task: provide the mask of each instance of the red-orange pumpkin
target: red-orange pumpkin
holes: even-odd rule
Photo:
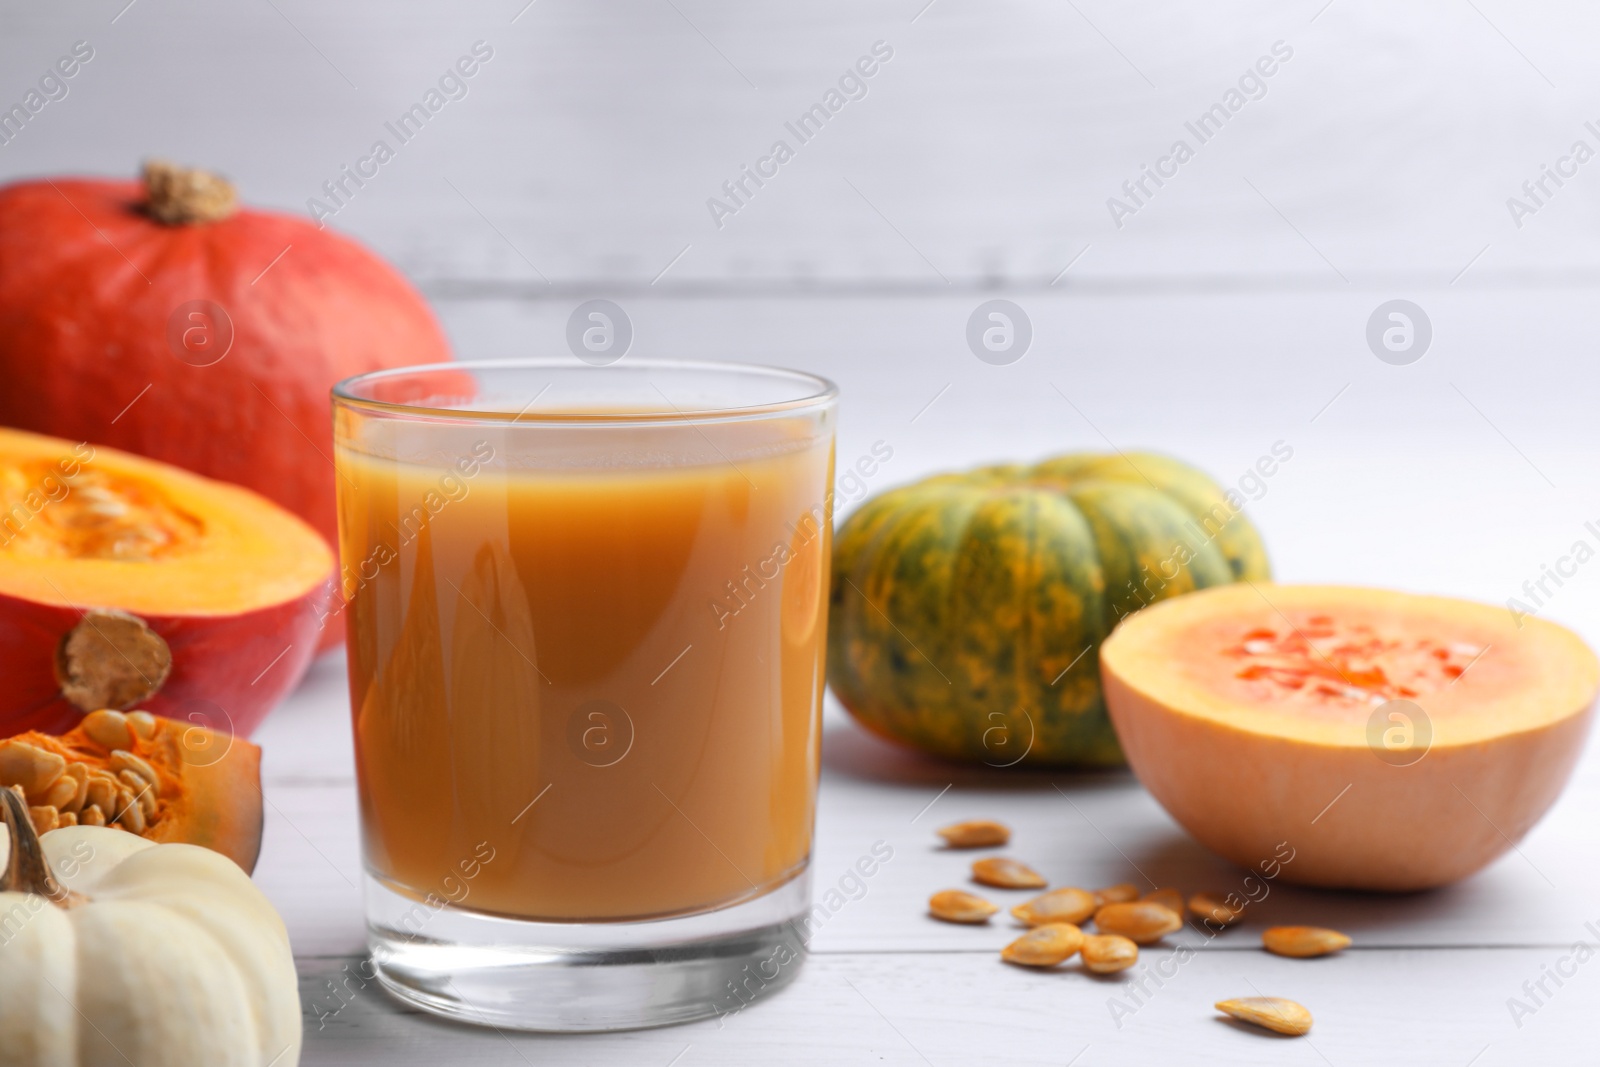
[[[0,424],[121,448],[253,489],[305,519],[333,545],[337,543],[328,389],[341,378],[375,369],[447,360],[449,347],[427,304],[398,272],[352,241],[299,218],[236,208],[231,185],[204,173],[151,163],[142,182],[62,178],[13,184],[0,191]],[[341,629],[328,626],[324,645],[337,643]]]

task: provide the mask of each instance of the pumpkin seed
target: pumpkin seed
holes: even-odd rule
[[[46,790],[42,799],[43,804],[61,809],[67,807],[77,796],[80,789],[86,787],[86,781],[63,774]]]
[[[1042,876],[1024,864],[1012,859],[1003,857],[990,857],[975,861],[972,865],[972,879],[980,884],[1003,888],[1044,888],[1048,883]]]
[[[106,826],[106,820],[102,809],[97,805],[89,804],[79,812],[79,825],[94,826]]]
[[[1216,1009],[1235,1018],[1281,1034],[1299,1036],[1308,1033],[1312,1026],[1312,1017],[1308,1010],[1300,1004],[1283,998],[1256,996],[1219,1001],[1215,1005]]]
[[[26,796],[37,797],[50,787],[63,772],[67,762],[63,756],[21,740],[11,739],[0,742],[0,784],[20,786]]]
[[[1093,895],[1084,890],[1073,887],[1063,887],[1049,892],[1012,908],[1009,913],[1021,922],[1032,927],[1054,922],[1081,924],[1093,916],[1097,906]]]
[[[1095,914],[1094,921],[1097,929],[1104,933],[1120,935],[1139,945],[1150,944],[1181,928],[1183,923],[1179,914],[1160,904],[1147,901],[1105,904]]]
[[[126,717],[128,724],[136,736],[144,740],[149,740],[154,736],[156,729],[156,719],[152,714],[141,710],[127,713]]]
[[[30,806],[29,815],[36,833],[41,835],[55,829],[59,826],[59,811],[53,806]]]
[[[81,722],[85,732],[97,743],[108,749],[127,749],[132,743],[133,735],[126,716],[117,710],[102,709],[88,713]]]
[[[143,833],[147,825],[140,805],[134,798],[133,794],[128,793],[126,803],[117,814],[117,822],[125,829],[137,834]]]
[[[1262,936],[1263,944],[1267,951],[1283,956],[1294,958],[1309,958],[1318,957],[1342,950],[1352,944],[1352,938],[1332,929],[1304,926],[1279,926],[1265,930]]]
[[[65,813],[76,813],[81,809],[86,800],[89,777],[89,769],[87,765],[79,763],[69,763],[65,769],[63,776],[55,785],[59,786],[64,780],[74,782],[74,794],[71,799],[57,806]]]
[[[117,795],[120,784],[116,778],[102,770],[95,769],[90,771],[86,789],[86,801],[87,805],[100,809],[102,813],[115,811]]]
[[[1123,903],[1137,901],[1140,895],[1137,886],[1130,883],[1123,883],[1095,891],[1096,902],[1102,905],[1110,903]]]
[[[1192,896],[1189,901],[1189,910],[1197,918],[1216,926],[1231,926],[1244,918],[1244,906],[1234,907],[1228,904],[1223,896],[1208,892],[1201,892]]]
[[[1055,966],[1074,955],[1085,942],[1085,936],[1077,926],[1069,923],[1050,923],[1034,928],[1002,949],[1001,956],[1004,961],[1026,966],[1043,967]]]
[[[83,510],[88,513],[97,517],[108,518],[116,518],[127,514],[130,510],[127,504],[119,500],[113,499],[105,499],[103,500],[90,500],[84,505]]]
[[[1144,895],[1141,900],[1159,904],[1167,908],[1181,917],[1185,912],[1185,905],[1181,892],[1175,888],[1160,888]]]
[[[1127,938],[1113,934],[1086,935],[1080,949],[1085,967],[1092,973],[1101,974],[1114,973],[1128,968],[1138,961],[1138,946]]]
[[[147,822],[154,821],[157,804],[152,786],[130,770],[123,770],[118,777],[133,791],[135,800],[144,815]]]
[[[112,772],[121,772],[130,771],[151,785],[159,796],[161,790],[160,777],[151,765],[141,758],[127,751],[112,751],[108,764]]]
[[[1004,846],[1010,838],[1010,829],[995,820],[965,820],[940,828],[937,832],[949,848],[956,849]]]
[[[969,924],[984,923],[998,910],[997,906],[979,896],[960,890],[951,889],[935,893],[929,900],[929,912],[933,917],[947,922]]]

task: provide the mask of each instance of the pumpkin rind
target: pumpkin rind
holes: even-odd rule
[[[1128,455],[1067,455],[1029,467],[1007,465],[933,477],[868,499],[836,533],[829,634],[829,680],[838,699],[869,730],[937,755],[1005,766],[1015,763],[1111,766],[1124,762],[1101,697],[1097,648],[1121,617],[1152,601],[1240,579],[1267,579],[1270,570],[1257,532],[1207,476],[1168,457],[1137,453]]]

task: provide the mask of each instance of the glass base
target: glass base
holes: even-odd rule
[[[618,923],[551,923],[490,916],[402,896],[368,875],[365,880],[369,948],[380,983],[399,1000],[456,1020],[506,1029],[570,1032],[636,1029],[731,1015],[793,981],[806,952],[803,924],[811,899],[808,867],[772,891],[724,908],[677,918]]]

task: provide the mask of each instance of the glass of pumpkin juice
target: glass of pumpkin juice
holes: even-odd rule
[[[642,362],[595,367],[574,362],[517,361],[410,368],[353,377],[333,390],[342,580],[372,963],[380,981],[403,1000],[467,1021],[534,1030],[616,1030],[728,1013],[790,981],[800,962],[820,746],[837,389],[824,378],[736,364]]]

